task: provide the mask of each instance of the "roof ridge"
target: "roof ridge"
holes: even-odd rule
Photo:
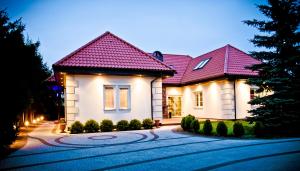
[[[184,77],[186,72],[187,72],[187,68],[188,69],[190,64],[193,59],[194,58],[191,58],[185,68],[185,71],[183,73],[181,78],[180,79],[180,84],[184,83],[182,82],[184,81],[182,81]]]
[[[189,55],[177,54],[167,53],[163,53],[163,55],[170,55],[179,56],[183,56],[191,58],[193,58]]]
[[[112,33],[108,32],[108,33],[121,41],[126,44],[132,47],[138,51],[142,52],[144,54],[155,61],[164,66],[174,71],[177,71],[175,70],[169,66],[165,64],[161,61],[153,57],[144,51],[140,49],[128,42],[117,36]]]
[[[68,59],[73,56],[73,55],[77,53],[86,47],[90,45],[98,40],[104,36],[108,34],[112,34],[108,31],[106,31],[106,32],[97,37],[83,45],[79,48],[73,51],[58,61],[53,64],[53,65],[57,65],[62,62]]]
[[[228,65],[229,55],[228,50],[229,52],[229,46],[231,45],[227,44],[226,47],[224,61],[224,73],[227,73],[228,71]]]
[[[218,50],[223,48],[227,45],[223,46],[208,52],[200,55],[192,59],[196,59],[203,56]]]

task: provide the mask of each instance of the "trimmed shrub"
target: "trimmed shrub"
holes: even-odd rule
[[[191,130],[192,129],[191,124],[192,121],[196,119],[195,118],[194,116],[189,114],[189,116],[188,114],[185,118],[185,122],[184,126],[186,129],[187,130]]]
[[[120,120],[117,124],[116,126],[117,130],[122,131],[124,131],[128,130],[129,126],[129,124],[127,120]]]
[[[91,133],[96,132],[98,132],[100,128],[99,124],[94,120],[90,119],[92,120],[89,120],[85,123],[84,128],[85,132]]]
[[[181,126],[183,130],[186,130],[185,123],[185,117],[183,117],[181,121]]]
[[[233,132],[234,136],[239,137],[243,136],[245,132],[244,128],[242,124],[243,123],[237,122],[235,122],[233,126]]]
[[[191,126],[190,126],[195,133],[198,133],[200,128],[200,122],[196,119],[195,119],[191,122]]]
[[[254,130],[254,134],[258,137],[262,137],[264,134],[264,127],[262,123],[260,122],[256,122],[253,128]]]
[[[148,118],[143,120],[143,125],[144,129],[152,129],[153,127],[153,123],[152,119]]]
[[[221,122],[218,122],[216,130],[218,135],[223,136],[227,136],[227,133],[228,129],[226,125],[223,121],[219,121]]]
[[[129,129],[134,130],[140,130],[142,126],[141,122],[138,120],[136,119],[134,119],[130,121],[129,125]]]
[[[75,121],[71,126],[70,132],[72,133],[70,134],[74,134],[83,133],[84,129],[84,125],[79,121]]]
[[[113,122],[112,121],[108,119],[104,119],[104,121],[103,119],[101,123],[100,130],[103,132],[111,132],[113,129]]]
[[[203,127],[203,131],[205,135],[211,135],[212,134],[212,130],[213,128],[211,123],[210,120],[206,120],[204,123]]]

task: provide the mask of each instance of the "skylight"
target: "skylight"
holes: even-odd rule
[[[201,69],[202,68],[209,62],[210,58],[206,59],[205,59],[199,62],[197,66],[196,64],[196,68],[195,66],[193,70]]]

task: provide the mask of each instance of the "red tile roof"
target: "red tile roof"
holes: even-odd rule
[[[178,56],[164,56],[165,60],[164,62],[169,65],[174,65],[177,72],[178,73],[174,75],[175,79],[170,78],[162,80],[164,84],[186,84],[215,78],[220,77],[225,77],[226,75],[247,76],[256,76],[258,73],[244,68],[247,66],[260,63],[260,62],[247,54],[236,48],[230,45],[225,46],[207,53],[195,58],[188,60],[184,55]],[[201,69],[195,70],[194,69],[199,63],[206,59],[210,59],[208,63]],[[175,64],[177,60],[181,64]],[[184,71],[183,66],[186,66],[186,69]],[[178,65],[179,69],[176,68],[176,65]]]
[[[53,67],[58,68],[70,67],[81,68],[91,68],[114,69],[118,69],[154,71],[160,71],[162,72],[166,71],[170,72],[175,72],[172,68],[166,65],[160,61],[148,54],[134,46],[111,33],[107,32],[100,36],[65,57],[54,64]]]
[[[163,83],[174,84],[182,83],[181,82],[181,80],[185,72],[188,65],[192,59],[193,58],[188,55],[181,55],[167,54],[163,54],[164,62],[165,63],[167,64],[177,71],[177,73],[172,77],[167,78],[163,80]]]

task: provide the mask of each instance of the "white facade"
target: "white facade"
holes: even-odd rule
[[[115,123],[123,119],[130,121],[132,119],[137,119],[142,120],[146,118],[151,118],[151,109],[153,104],[153,113],[154,119],[162,119],[162,97],[161,91],[162,83],[161,78],[155,79],[155,77],[137,76],[124,76],[102,75],[73,75],[65,74],[65,110],[68,126],[77,120],[83,123],[90,119],[93,119],[99,122],[104,119],[110,119]],[[130,101],[129,104],[129,109],[123,110],[104,110],[104,86],[125,86],[130,87],[129,94]],[[153,100],[151,104],[151,81],[156,80],[152,83]]]
[[[191,114],[200,118],[226,119],[234,119],[235,117],[234,89],[234,82],[225,79],[221,80],[212,81],[191,85],[180,87],[166,87],[166,100],[168,103],[168,97],[173,96],[181,96],[182,101],[181,104],[181,116],[185,116]],[[236,119],[242,119],[250,115],[247,111],[251,109],[251,105],[247,103],[250,99],[250,86],[245,83],[245,80],[235,80],[236,102]],[[195,92],[199,92],[202,91],[203,102],[203,106],[199,107],[196,107]]]

